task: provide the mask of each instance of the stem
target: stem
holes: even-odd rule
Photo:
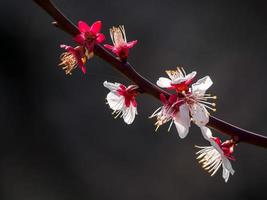
[[[131,64],[127,62],[123,62],[118,59],[101,45],[95,45],[94,49],[94,53],[99,57],[104,60],[137,85],[139,86],[140,90],[139,92],[148,94],[158,99],[161,93],[165,94],[167,97],[170,94],[161,89],[143,77],[135,71]],[[211,116],[207,126],[216,130],[221,133],[231,136],[236,142],[243,142],[267,148],[267,137],[237,127],[215,117]],[[51,17],[55,19],[54,25],[69,34],[73,36],[79,34],[78,28],[67,18],[54,6],[50,0],[32,0],[36,3],[46,11]]]

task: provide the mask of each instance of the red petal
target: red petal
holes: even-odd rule
[[[127,43],[127,47],[130,48],[134,47],[137,43],[137,40],[135,40]]]
[[[90,31],[94,33],[95,34],[99,33],[101,29],[102,25],[102,22],[101,21],[97,21],[93,23],[90,29]]]
[[[105,44],[104,47],[112,51],[113,51],[113,50],[115,47],[111,45],[107,44]]]
[[[83,34],[80,34],[78,35],[73,38],[75,42],[80,43],[78,44],[83,44],[85,40],[85,39]]]
[[[125,85],[121,84],[119,86],[121,90],[126,91],[126,89],[127,89]]]
[[[86,73],[86,68],[83,63],[81,59],[77,58],[76,58],[79,66],[84,74]]]
[[[67,49],[69,46],[62,44],[61,43],[60,48],[62,48]]]
[[[65,45],[60,45],[61,48],[63,48],[70,53],[72,53],[74,56],[76,53],[76,51],[73,47]]]
[[[124,102],[126,107],[129,107],[131,102],[128,98],[125,98],[125,102]]]
[[[84,66],[82,66],[81,69],[84,74],[86,73],[86,67]]]
[[[115,47],[112,49],[112,52],[118,56],[119,58],[120,56],[120,49],[119,49]]]
[[[82,32],[89,32],[90,30],[90,25],[89,27],[87,23],[83,21],[79,21],[78,23],[78,27],[81,33]]]
[[[169,98],[169,102],[171,105],[175,103],[177,99],[176,95],[171,95]]]
[[[102,43],[105,39],[105,38],[104,34],[100,33],[98,33],[97,36],[97,41],[98,43]]]
[[[160,99],[163,104],[166,104],[167,102],[166,96],[165,95],[161,93],[160,95]]]
[[[135,98],[133,98],[132,101],[132,105],[135,107],[137,107],[137,103]]]

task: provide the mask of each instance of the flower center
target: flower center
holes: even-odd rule
[[[226,157],[232,160],[236,160],[235,159],[232,155],[234,151],[234,148],[235,144],[233,140],[226,140],[226,141],[222,143],[220,139],[218,138],[213,138],[214,141],[219,145],[223,152]]]
[[[169,89],[175,89],[177,93],[182,93],[183,91],[188,92],[189,90],[189,86],[186,82],[185,80],[184,82],[177,84],[171,84],[171,88]]]
[[[134,89],[130,88],[126,88],[124,85],[120,85],[118,91],[117,89],[118,94],[124,97],[125,99],[125,103],[126,107],[128,107],[132,104],[135,108],[137,105],[135,98],[137,96],[137,92],[135,88]]]
[[[94,33],[90,32],[86,32],[85,35],[86,40],[89,42],[91,42],[95,40],[96,39],[96,35]]]

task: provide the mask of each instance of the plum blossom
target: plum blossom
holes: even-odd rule
[[[106,98],[107,99],[107,103],[114,112],[111,114],[115,114],[115,118],[119,117],[117,116],[123,117],[125,123],[129,124],[133,123],[134,119],[135,119],[135,115],[137,115],[137,103],[135,97],[136,97],[138,92],[137,91],[138,86],[134,85],[131,85],[127,87],[122,84],[118,83],[111,83],[106,81],[102,84],[104,84],[104,86],[110,90]]]
[[[97,44],[101,43],[105,40],[105,36],[101,33],[100,32],[102,26],[102,22],[101,21],[97,21],[92,24],[91,27],[85,22],[83,21],[79,21],[78,24],[78,28],[80,32],[79,34],[74,37],[74,40],[79,44],[82,46],[86,47],[89,52],[91,53],[93,50],[95,44]]]
[[[179,99],[179,109],[176,109],[177,113],[174,120],[180,138],[184,138],[188,135],[191,120],[200,127],[206,125],[209,121],[209,113],[207,110],[207,108],[215,111],[215,103],[208,102],[209,99],[216,99],[216,96],[211,96],[210,94],[206,94],[206,90],[213,84],[209,76],[206,76],[190,86],[191,83],[197,72],[193,72],[187,75],[186,74],[183,69],[178,68],[174,71],[168,70],[167,73],[171,79],[161,77],[157,82],[157,85],[164,88],[175,89],[176,92]]]
[[[128,57],[129,53],[129,49],[135,46],[137,42],[137,40],[131,41],[132,42],[127,42],[127,40],[125,30],[123,25],[122,25],[118,27],[114,27],[110,28],[110,35],[114,46],[106,44],[105,43],[104,47],[110,50],[116,55],[123,61],[126,61]]]
[[[92,58],[94,54],[93,55],[93,51],[94,45],[103,42],[105,38],[103,34],[101,32],[100,34],[101,26],[102,26],[101,21],[96,21],[98,22],[93,23],[91,27],[86,24],[85,22],[79,20],[78,24],[78,28],[80,32],[79,34],[74,37],[74,39],[79,45],[75,48],[70,46],[64,45],[59,46],[67,51],[63,53],[62,53],[60,57],[61,63],[58,65],[62,66],[63,70],[65,70],[65,73],[71,75],[73,70],[79,66],[84,74],[85,72],[86,74],[86,69],[85,65],[86,61]]]
[[[158,119],[157,120],[155,124],[156,128],[156,131],[162,125],[170,121],[171,122],[169,126],[168,131],[170,131],[170,129],[173,123],[176,125],[177,130],[181,129],[181,128],[177,122],[177,120],[181,118],[185,121],[186,121],[188,126],[190,126],[190,118],[188,113],[184,112],[183,111],[184,107],[179,99],[176,95],[172,95],[167,99],[165,95],[164,94],[160,94],[160,99],[163,105],[157,109],[156,110],[150,117],[151,118],[155,117]],[[183,112],[179,112],[180,109]]]
[[[209,113],[207,109],[209,109],[215,111],[217,110],[214,108],[216,105],[215,103],[211,103],[207,101],[209,100],[218,98],[215,96],[211,96],[210,94],[206,94],[206,90],[213,84],[212,81],[209,76],[205,76],[197,81],[197,82],[193,84],[188,92],[184,92],[182,93],[185,105],[186,105],[186,109],[190,110],[190,114],[194,123],[199,126],[205,126],[209,121]]]
[[[86,69],[85,65],[86,61],[92,57],[92,54],[89,54],[86,48],[81,47],[83,46],[78,46],[74,48],[70,46],[65,45],[61,45],[60,47],[65,49],[67,51],[63,53],[62,53],[60,57],[61,63],[58,65],[63,67],[61,68],[66,71],[64,72],[68,75],[71,75],[73,70],[77,68],[79,66],[84,74],[85,72],[86,74]]]
[[[175,70],[166,70],[166,72],[169,78],[164,77],[160,77],[158,81],[157,80],[157,85],[162,88],[166,88],[170,90],[176,89],[175,90],[178,92],[188,91],[189,87],[197,73],[197,72],[194,71],[187,75],[183,68],[176,67],[178,68]]]
[[[222,172],[222,176],[226,182],[228,181],[230,174],[233,175],[235,171],[233,169],[230,160],[235,160],[235,159],[232,155],[234,150],[235,142],[232,140],[228,140],[222,143],[220,139],[217,137],[213,137],[212,134],[211,130],[208,128],[203,126],[201,129],[204,138],[210,142],[211,146],[197,146],[195,147],[202,149],[195,153],[199,156],[197,158],[204,169],[208,171],[211,175],[212,176],[218,171],[221,166],[222,166],[223,170]]]

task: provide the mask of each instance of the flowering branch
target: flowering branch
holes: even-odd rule
[[[168,98],[171,94],[161,89],[143,77],[135,71],[133,67],[130,63],[126,61],[122,61],[108,51],[100,44],[95,44],[93,51],[96,55],[110,64],[121,73],[136,84],[138,87],[138,92],[148,94],[160,100],[160,95],[162,94]],[[216,130],[224,134],[231,136],[234,143],[243,142],[267,148],[267,137],[245,130],[212,116],[210,116],[207,126]],[[50,0],[33,0],[41,7],[55,20],[52,24],[69,34],[73,36],[77,36],[80,32],[78,28],[56,8]]]

